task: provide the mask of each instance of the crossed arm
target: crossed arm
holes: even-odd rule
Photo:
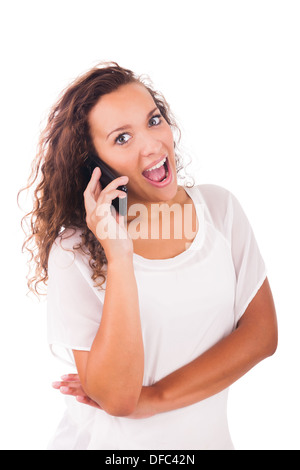
[[[277,350],[277,324],[275,306],[267,277],[263,284],[241,318],[235,330],[230,334],[193,361],[170,374],[151,386],[147,387],[141,387],[138,399],[134,407],[125,413],[109,413],[116,415],[122,415],[131,418],[145,418],[160,413],[184,407],[205,399],[225,389],[241,377],[262,360],[270,356]],[[76,396],[78,401],[98,408],[108,412],[98,401],[91,398],[85,390],[80,375],[68,375],[61,378],[63,380],[52,385],[63,393]],[[82,351],[73,351],[77,366],[82,370],[88,359],[88,352]]]

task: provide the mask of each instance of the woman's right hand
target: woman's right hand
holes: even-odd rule
[[[78,374],[67,374],[62,377],[62,381],[53,382],[52,387],[59,390],[62,394],[74,396],[78,402],[91,406],[98,409],[104,411],[99,405],[86,394],[82,387],[79,376]],[[158,402],[159,398],[156,391],[155,384],[151,386],[142,386],[141,393],[136,408],[132,414],[126,416],[127,418],[134,419],[143,419],[148,418],[157,414],[156,406]]]
[[[117,189],[117,186],[128,184],[128,177],[124,176],[116,178],[103,189],[99,181],[101,174],[101,169],[98,167],[94,169],[91,179],[84,192],[84,200],[86,212],[86,221],[88,228],[92,231],[103,247],[108,262],[114,260],[118,260],[123,257],[133,254],[133,244],[125,226],[125,217],[114,211],[114,216],[111,211],[111,201],[117,197],[124,197],[124,192]]]

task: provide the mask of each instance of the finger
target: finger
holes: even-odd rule
[[[87,186],[86,187],[86,191],[90,192],[91,193],[95,192],[95,190],[99,181],[101,174],[101,170],[99,167],[95,167],[93,171],[89,182]]]
[[[69,373],[71,374],[66,374],[61,376],[61,379],[65,381],[71,380],[72,381],[80,380],[79,377],[79,375],[77,374]]]
[[[117,189],[113,189],[108,192],[103,190],[97,202],[99,208],[100,203],[101,204],[111,204],[113,199],[117,198],[118,197],[122,199],[122,198],[126,198],[127,196],[125,192]]]
[[[101,194],[109,192],[109,191],[117,189],[120,186],[125,185],[127,184],[129,180],[128,176],[124,176],[118,177],[111,181],[101,192]],[[124,193],[124,191],[120,191],[123,193]]]
[[[101,169],[98,167],[96,167],[93,172],[90,182],[91,184],[90,189],[91,193],[95,195],[98,192],[102,190],[102,187],[100,181],[101,173]]]
[[[83,391],[81,385],[79,381],[59,381],[61,382],[56,382],[52,383],[52,387],[56,389],[61,391],[62,393],[66,393],[73,394],[78,392],[83,393]]]
[[[56,381],[52,383],[52,386],[57,389],[63,386],[67,386],[72,384],[76,384],[80,385],[80,381],[76,379],[72,380],[71,379],[67,379],[67,380],[60,381]]]
[[[53,382],[52,385],[53,388],[58,389],[61,387],[62,382],[56,381],[57,382]]]
[[[111,215],[111,208],[113,211],[112,213],[114,217],[116,213],[116,211],[112,205],[112,202],[115,198],[120,197],[121,199],[127,197],[125,193],[122,191],[118,190],[114,190],[101,196],[101,197],[97,203],[96,211],[95,212],[96,216],[101,217],[106,217]]]
[[[81,387],[76,386],[76,383],[74,386],[66,385],[60,387],[59,390],[62,394],[66,395],[79,396],[86,396],[85,392],[83,391]]]
[[[101,171],[99,167],[96,167],[93,172],[90,180],[84,192],[84,198],[86,209],[92,208],[94,203],[95,203],[96,197],[95,199],[95,194],[97,194],[97,199],[99,196],[99,192],[101,192],[101,186],[99,180],[101,175]]]
[[[81,403],[84,404],[100,409],[103,409],[98,404],[88,397],[86,396],[76,396],[76,400]]]
[[[102,187],[100,182],[99,180],[95,190],[94,195],[95,201],[97,201],[101,193],[102,189]]]
[[[119,227],[126,229],[125,224],[125,216],[121,215],[117,212],[116,213],[116,219],[117,223],[121,226]]]

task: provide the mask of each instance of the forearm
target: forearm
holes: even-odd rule
[[[141,328],[137,286],[131,257],[108,263],[106,291],[101,323],[89,354],[86,372],[86,389],[91,397],[112,414],[127,414],[131,407],[130,403],[136,403],[138,399],[142,385],[144,369],[144,353]],[[115,403],[119,410],[113,410]]]
[[[257,338],[257,332],[253,329],[241,326],[228,336],[193,361],[170,374],[155,384],[153,392],[156,397],[154,401],[157,413],[169,411],[187,406],[196,403],[224,390],[241,377],[260,361],[269,356],[274,352],[274,341]]]

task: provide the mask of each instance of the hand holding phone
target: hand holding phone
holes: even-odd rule
[[[113,200],[119,197],[121,203],[123,194],[127,200],[126,194],[118,188],[125,184],[129,181],[127,176],[116,177],[108,186],[100,190],[99,183],[101,169],[95,168],[93,172],[92,176],[84,192],[84,201],[86,213],[86,223],[88,227],[94,234],[101,244],[104,250],[108,262],[119,260],[126,255],[132,256],[133,252],[133,243],[127,231],[125,218],[118,213],[111,213],[111,205]]]
[[[89,178],[90,178],[95,168],[99,167],[101,170],[100,182],[103,189],[112,181],[118,177],[112,169],[95,154],[91,152],[88,156],[86,160],[86,167],[89,173]],[[112,202],[112,204],[116,210],[120,215],[127,216],[127,198],[115,198]],[[127,194],[128,190],[126,185],[120,185],[117,189],[122,191]]]

